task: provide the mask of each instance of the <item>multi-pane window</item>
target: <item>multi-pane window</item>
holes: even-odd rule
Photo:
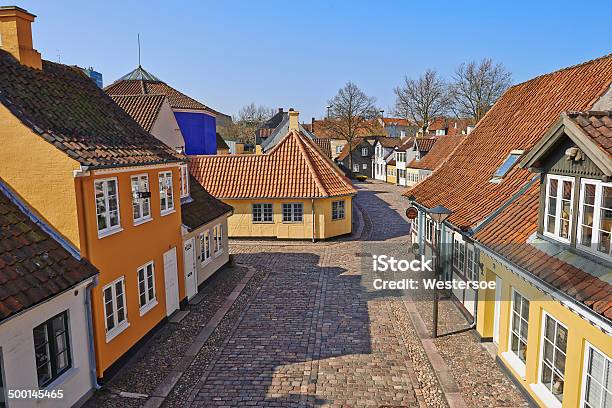
[[[433,233],[434,225],[433,221],[429,218],[425,218],[425,238],[427,242],[431,243],[432,241],[432,237]]]
[[[146,309],[155,303],[156,299],[155,293],[154,272],[154,262],[150,262],[145,265],[137,269],[138,278],[139,296],[140,310]]]
[[[148,177],[145,173],[145,175],[139,175],[131,177],[133,213],[133,219],[135,223],[151,218],[150,207],[150,195]]]
[[[593,180],[583,180],[581,187],[580,200],[580,210],[578,234],[578,244],[600,254],[612,256],[611,242],[612,228],[612,183],[605,183]]]
[[[353,164],[353,172],[358,172],[359,170],[359,164]]]
[[[474,249],[473,246],[468,245],[466,249],[466,276],[469,280],[474,281],[478,281],[477,269],[476,269]]]
[[[362,157],[367,157],[368,155],[368,148],[364,148],[366,147],[362,148],[361,155],[362,153]]]
[[[96,205],[96,209],[98,233],[100,235],[114,230],[120,228],[119,200],[118,196],[117,181],[116,179],[107,179],[105,180],[97,180],[94,184]]]
[[[527,340],[528,332],[529,308],[529,301],[524,297],[514,290],[513,291],[510,328],[510,351],[520,359],[524,364],[526,361]]]
[[[587,345],[586,363],[584,368],[585,372],[583,395],[583,408],[608,408],[612,406],[612,360],[608,357],[592,347]]]
[[[564,379],[566,358],[567,338],[568,333],[567,329],[548,314],[544,314],[544,327],[542,351],[540,360],[540,383],[544,385],[552,394],[557,400],[562,401],[564,388]]]
[[[572,206],[573,200],[573,193],[574,179],[570,177],[551,175],[547,176],[546,197],[546,204],[544,220],[544,233],[566,242],[570,241],[571,222],[573,210]]]
[[[283,203],[282,208],[283,218],[283,222],[303,222],[303,203]]]
[[[269,223],[273,222],[273,210],[272,203],[257,203],[252,205],[252,221],[258,223]]]
[[[213,236],[214,252],[217,253],[221,252],[223,248],[222,239],[223,241],[223,229],[221,224],[219,224],[213,227]]]
[[[180,194],[180,198],[188,197],[190,193],[189,190],[189,178],[188,165],[184,164],[180,166],[180,187],[181,189]]]
[[[35,352],[35,357],[39,387],[43,387],[49,384],[71,367],[70,345],[69,338],[69,325],[67,311],[57,315],[38,326],[33,329],[33,333]]]
[[[332,220],[337,220],[344,219],[345,217],[345,203],[344,199],[339,201],[333,201],[332,204]]]
[[[341,153],[343,146],[336,146],[336,154],[337,154]]]
[[[365,163],[362,164],[362,169],[365,170],[367,169],[367,164]]]
[[[173,192],[172,175],[172,171],[167,171],[165,172],[160,172],[159,175],[160,206],[160,210],[162,214],[171,212],[174,208]]]
[[[114,282],[104,287],[103,292],[106,331],[107,336],[114,331],[120,330],[127,321],[127,316],[125,298],[125,289],[124,278],[122,277]]]
[[[199,235],[200,245],[200,263],[204,263],[208,262],[211,258],[211,247],[210,232],[211,231],[207,230]]]

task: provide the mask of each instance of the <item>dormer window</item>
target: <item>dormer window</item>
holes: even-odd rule
[[[506,175],[515,165],[523,153],[523,151],[516,150],[512,151],[502,164],[497,170],[494,175],[494,179],[500,179],[506,176]]]
[[[582,180],[580,192],[580,200],[577,242],[578,245],[590,251],[608,256],[612,256],[611,247],[612,223],[612,183],[606,183],[596,180]]]
[[[574,178],[570,177],[554,175],[547,175],[545,212],[544,215],[544,234],[563,242],[570,243],[570,233],[572,225],[573,203]]]

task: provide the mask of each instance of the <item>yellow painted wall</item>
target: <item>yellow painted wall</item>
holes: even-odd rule
[[[52,225],[68,240],[78,248],[80,244],[80,240],[77,213],[77,205],[73,172],[80,167],[77,162],[30,130],[5,107],[0,104],[0,139],[2,146],[0,150],[0,177],[14,189],[20,197],[39,213],[42,218]]]
[[[308,199],[242,200],[236,200],[224,199],[223,201],[234,207],[234,213],[228,220],[229,237],[267,237],[285,239],[312,239],[313,233],[312,200]],[[315,239],[323,239],[350,233],[352,226],[351,197],[314,199],[314,219]],[[273,223],[252,223],[252,207],[253,203],[273,203]],[[282,223],[282,203],[303,203],[303,221],[298,223]],[[345,218],[341,220],[331,220],[331,202],[345,199]]]
[[[502,279],[502,295],[500,305],[499,337],[498,356],[527,392],[542,406],[545,406],[530,385],[538,383],[540,352],[544,311],[568,328],[568,337],[563,400],[563,407],[578,407],[581,399],[584,355],[586,342],[612,358],[612,337],[604,333],[556,301],[546,295],[485,254],[481,254],[481,262],[484,266],[486,280],[495,280],[496,275]],[[503,353],[509,350],[511,292],[513,288],[530,300],[525,377],[521,378],[504,356]],[[477,330],[482,337],[492,337],[494,324],[494,291],[480,291],[478,305]]]
[[[136,168],[132,171],[90,176],[81,178],[83,186],[85,230],[88,258],[100,270],[99,283],[94,289],[92,296],[94,329],[96,340],[96,358],[98,365],[98,375],[102,376],[104,371],[166,316],[166,310],[163,254],[172,248],[176,247],[179,291],[179,300],[185,298],[183,252],[181,227],[179,171],[177,166],[172,167],[158,168],[145,170]],[[123,231],[98,239],[94,192],[94,180],[116,177],[118,181],[120,220]],[[130,325],[127,329],[107,343],[106,338],[102,293],[104,286],[118,278],[125,275],[127,314]],[[152,220],[139,225],[134,226],[133,222],[131,192],[131,175],[148,173],[151,196],[151,208]],[[158,304],[141,317],[140,313],[137,269],[150,261],[154,262],[156,297]],[[173,175],[175,212],[161,217],[160,210],[158,172],[172,169]]]
[[[386,182],[392,184],[396,184],[397,182],[397,176],[396,167],[392,165],[387,165],[386,168],[387,173]],[[392,173],[392,175],[389,175],[389,171],[393,172]]]

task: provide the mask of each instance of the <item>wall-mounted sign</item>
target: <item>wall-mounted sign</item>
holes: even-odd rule
[[[407,208],[405,213],[408,219],[413,220],[417,218],[418,214],[418,210],[416,207],[412,206]]]

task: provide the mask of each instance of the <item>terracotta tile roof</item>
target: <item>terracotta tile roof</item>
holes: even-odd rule
[[[411,126],[411,124],[407,119],[397,118],[384,117],[382,120],[385,126],[402,126],[404,127]]]
[[[193,201],[181,205],[181,210],[182,224],[193,230],[220,217],[233,211],[233,207],[219,200],[206,191],[193,176],[190,176],[190,196]]]
[[[312,140],[298,132],[291,131],[269,153],[258,155],[198,156],[190,159],[190,172],[214,197],[222,198],[316,198],[356,194],[355,188],[339,169],[323,154]]]
[[[402,141],[398,138],[384,137],[379,137],[376,139],[383,147],[388,148],[394,148],[400,145]]]
[[[416,149],[417,150],[421,152],[429,152],[436,143],[436,142],[440,137],[419,137],[415,139]]]
[[[398,145],[397,150],[403,152],[412,149],[414,145],[415,137],[409,137],[404,139],[400,140],[400,144]]]
[[[0,49],[0,102],[26,126],[45,140],[84,166],[99,167],[177,162],[184,158],[146,132],[127,114],[120,108],[79,69],[43,60],[43,70],[30,69],[22,65],[8,52]]]
[[[458,135],[454,136],[446,136],[440,137],[426,155],[420,160],[413,159],[407,166],[407,168],[430,170],[433,170],[440,166],[455,150],[459,145],[462,142],[466,139],[466,135]]]
[[[571,296],[605,317],[612,318],[612,286],[596,277],[574,266],[549,255],[531,244],[527,243],[528,238],[537,231],[537,226],[539,199],[539,183],[534,183],[525,193],[520,196],[474,236],[478,241],[516,265],[528,271],[540,279],[557,289]]]
[[[446,129],[447,132],[446,135],[455,135],[462,134],[462,132],[466,131],[468,125],[472,124],[472,120],[462,119],[446,118],[442,117],[438,117],[433,120],[430,124],[428,128],[428,132],[434,132],[437,130],[442,130]]]
[[[110,95],[125,95],[148,94],[165,95],[168,99],[172,108],[176,109],[201,110],[216,114],[217,112],[196,100],[171,87],[164,82],[153,76],[130,76],[131,72],[103,89]],[[137,79],[123,79],[125,78],[139,78]]]
[[[163,95],[114,95],[110,97],[146,131],[150,132],[157,118],[160,109],[166,97]]]
[[[4,192],[0,190],[0,321],[42,302],[74,286],[98,273],[97,269],[84,259],[78,260],[73,256],[39,226],[30,219]]]
[[[346,139],[331,130],[331,124],[332,119],[327,119],[323,120],[316,120],[311,123],[312,131],[317,138],[324,138],[340,140],[344,140]],[[374,136],[380,136],[385,134],[384,128],[381,125],[377,120],[369,120],[369,128],[365,129],[365,128],[360,129],[355,136],[357,137]]]
[[[533,177],[529,172],[516,166],[510,170],[501,183],[491,183],[492,176],[513,149],[528,151],[543,136],[564,110],[584,111],[588,109],[609,87],[612,80],[612,54],[595,60],[538,77],[512,87],[502,96],[450,158],[436,170],[434,174],[407,191],[404,195],[414,195],[419,203],[429,208],[442,204],[453,211],[450,222],[460,228],[467,229],[476,224],[504,203]]]
[[[331,159],[332,158],[331,149],[331,143],[330,139],[323,139],[315,138],[314,141],[315,143],[325,155],[327,157]]]
[[[610,157],[612,156],[612,111],[588,111],[586,112],[567,112],[567,116],[580,128]]]

